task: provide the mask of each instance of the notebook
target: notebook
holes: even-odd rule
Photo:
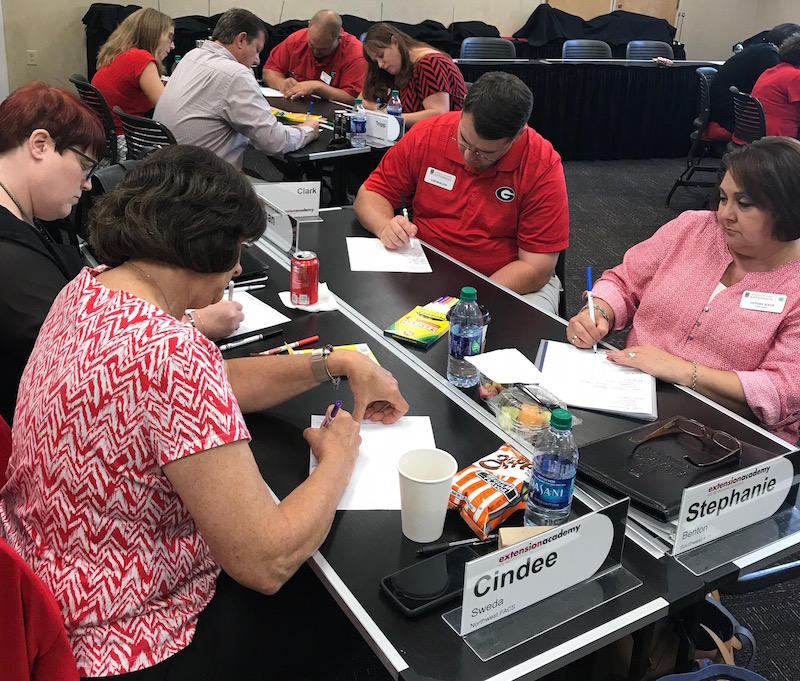
[[[742,453],[738,460],[705,468],[698,468],[684,459],[685,454],[690,454],[699,461],[712,461],[726,452],[698,438],[682,433],[668,434],[635,446],[643,437],[661,427],[667,420],[662,420],[604,440],[598,441],[580,448],[578,474],[598,486],[618,495],[629,496],[633,506],[662,522],[670,522],[677,519],[684,489],[775,457],[775,454],[742,440]]]

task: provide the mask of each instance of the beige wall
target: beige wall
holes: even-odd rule
[[[207,15],[221,12],[236,4],[247,7],[269,23],[309,16],[320,8],[333,7],[340,12],[364,17],[371,20],[396,19],[411,23],[427,19],[437,20],[446,25],[454,21],[481,20],[497,26],[503,35],[509,35],[522,26],[535,7],[536,0],[447,0],[433,4],[428,0],[407,0],[402,3],[392,0],[253,0],[243,3],[221,0],[138,0],[137,5],[156,7],[174,17],[192,14]],[[9,81],[11,90],[30,80],[41,79],[51,83],[68,84],[67,78],[74,72],[85,73],[85,34],[81,19],[90,5],[87,0],[1,0]],[[730,54],[731,45],[761,30],[786,21],[800,21],[800,11],[797,0],[681,0],[678,9],[681,41],[687,45],[687,57],[695,59],[726,59]],[[26,52],[30,49],[36,50],[38,66],[26,66]]]

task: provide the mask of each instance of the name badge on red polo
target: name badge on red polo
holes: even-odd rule
[[[451,191],[455,185],[456,176],[434,168],[432,167],[428,167],[425,174],[424,179],[425,182],[445,189]]]

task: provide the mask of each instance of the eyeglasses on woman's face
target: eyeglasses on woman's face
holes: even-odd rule
[[[85,179],[86,181],[90,180],[98,168],[101,162],[92,158],[79,150],[70,146],[65,149],[71,151],[78,156],[81,167],[85,174]]]

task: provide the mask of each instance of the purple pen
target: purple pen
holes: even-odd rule
[[[331,410],[330,415],[326,416],[323,422],[321,427],[325,428],[329,425],[336,416],[338,412],[342,405],[341,400],[337,400],[334,405],[333,409]]]

